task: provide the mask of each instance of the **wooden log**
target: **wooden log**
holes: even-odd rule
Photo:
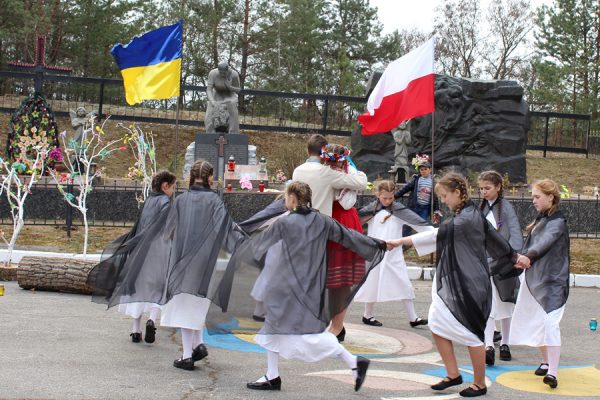
[[[97,263],[96,261],[89,261],[70,258],[23,257],[20,262],[17,271],[17,281],[20,287],[24,289],[31,289],[72,293],[91,294],[93,289],[86,284],[87,278],[90,271]]]
[[[0,281],[16,281],[17,273],[17,266],[13,264],[14,265],[6,265],[0,264]]]

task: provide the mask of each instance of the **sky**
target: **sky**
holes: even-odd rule
[[[407,29],[416,28],[421,31],[425,32],[429,32],[433,30],[434,13],[435,7],[443,3],[443,0],[420,0],[416,1],[410,0],[370,0],[370,4],[378,8],[378,14],[379,20],[384,24],[383,34],[390,33],[396,29],[400,30],[405,28]],[[532,7],[536,8],[543,4],[551,5],[553,0],[531,0]],[[482,7],[486,9],[492,0],[481,0]]]

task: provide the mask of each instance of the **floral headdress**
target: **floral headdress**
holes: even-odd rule
[[[430,157],[426,154],[421,155],[417,154],[413,158],[411,162],[411,163],[417,171],[424,164],[430,167],[431,165],[430,161]]]
[[[346,146],[342,146],[343,151],[340,153],[333,152],[333,145],[322,146],[320,158],[326,161],[333,162],[341,162],[346,161],[350,154],[350,150]]]

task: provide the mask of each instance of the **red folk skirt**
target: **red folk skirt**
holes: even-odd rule
[[[345,287],[350,287],[360,282],[365,274],[365,262],[364,258],[350,250],[335,242],[329,241],[327,246],[328,254],[328,262],[326,287],[330,289]],[[333,202],[332,217],[341,224],[350,229],[363,233],[362,225],[361,225],[357,210],[353,208],[346,210],[336,201]]]

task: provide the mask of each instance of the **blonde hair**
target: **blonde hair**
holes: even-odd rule
[[[560,189],[558,184],[554,181],[550,179],[537,180],[532,186],[532,189],[536,188],[546,195],[551,195],[553,198],[551,207],[547,211],[547,215],[550,216],[554,214],[558,209],[560,201]],[[531,229],[535,226],[536,220],[534,219],[526,228],[527,232],[531,231]]]
[[[468,190],[468,186],[466,178],[462,174],[454,172],[449,172],[441,178],[435,186],[436,193],[438,192],[440,187],[443,187],[449,191],[459,190],[461,202],[454,211],[456,215],[463,209],[466,203],[470,200],[470,196]]]
[[[395,192],[395,183],[391,180],[386,180],[382,181],[378,184],[377,189],[378,193],[384,191],[391,192]]]

